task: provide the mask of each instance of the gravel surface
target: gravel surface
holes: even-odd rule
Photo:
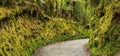
[[[32,56],[90,56],[90,55],[88,52],[87,54],[85,50],[84,52],[84,46],[88,41],[90,39],[79,39],[81,40],[76,40],[61,42],[49,45],[42,47],[37,50],[36,51]]]

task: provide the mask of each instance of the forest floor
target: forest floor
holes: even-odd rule
[[[31,56],[90,56],[90,53],[87,51],[90,51],[86,49],[85,51],[85,44],[87,44],[89,39],[78,39],[80,40],[75,40],[62,42],[51,44],[40,48],[39,47],[37,51],[36,49],[36,52]]]

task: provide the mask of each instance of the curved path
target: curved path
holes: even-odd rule
[[[61,42],[57,43],[46,46],[38,49],[32,56],[90,56],[90,54],[85,52],[84,50],[84,46],[88,41],[88,39],[79,39],[81,40],[76,40]]]

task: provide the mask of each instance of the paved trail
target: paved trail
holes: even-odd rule
[[[32,56],[91,56],[88,54],[86,54],[84,50],[83,51],[84,46],[88,41],[88,39],[79,39],[81,40],[76,40],[61,42],[57,43],[46,46],[38,49]]]

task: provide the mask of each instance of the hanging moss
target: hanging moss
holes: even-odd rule
[[[119,47],[116,47],[116,44],[118,40],[116,39],[119,38],[119,34],[116,34],[120,32],[116,29],[119,29],[119,27],[117,27],[119,24],[116,22],[118,24],[116,25],[115,22],[112,21],[116,20],[118,20],[116,19],[120,16],[116,16],[116,8],[117,10],[119,6],[118,6],[120,2],[117,0],[111,0],[113,1],[109,0],[101,0],[98,2],[97,0],[95,1],[91,1],[92,3],[92,10],[91,10],[93,14],[92,14],[90,23],[90,27],[89,31],[90,35],[89,47],[91,48],[91,51],[93,55],[107,55],[109,56],[115,54],[115,52],[119,50]],[[98,4],[93,4],[96,3]]]

